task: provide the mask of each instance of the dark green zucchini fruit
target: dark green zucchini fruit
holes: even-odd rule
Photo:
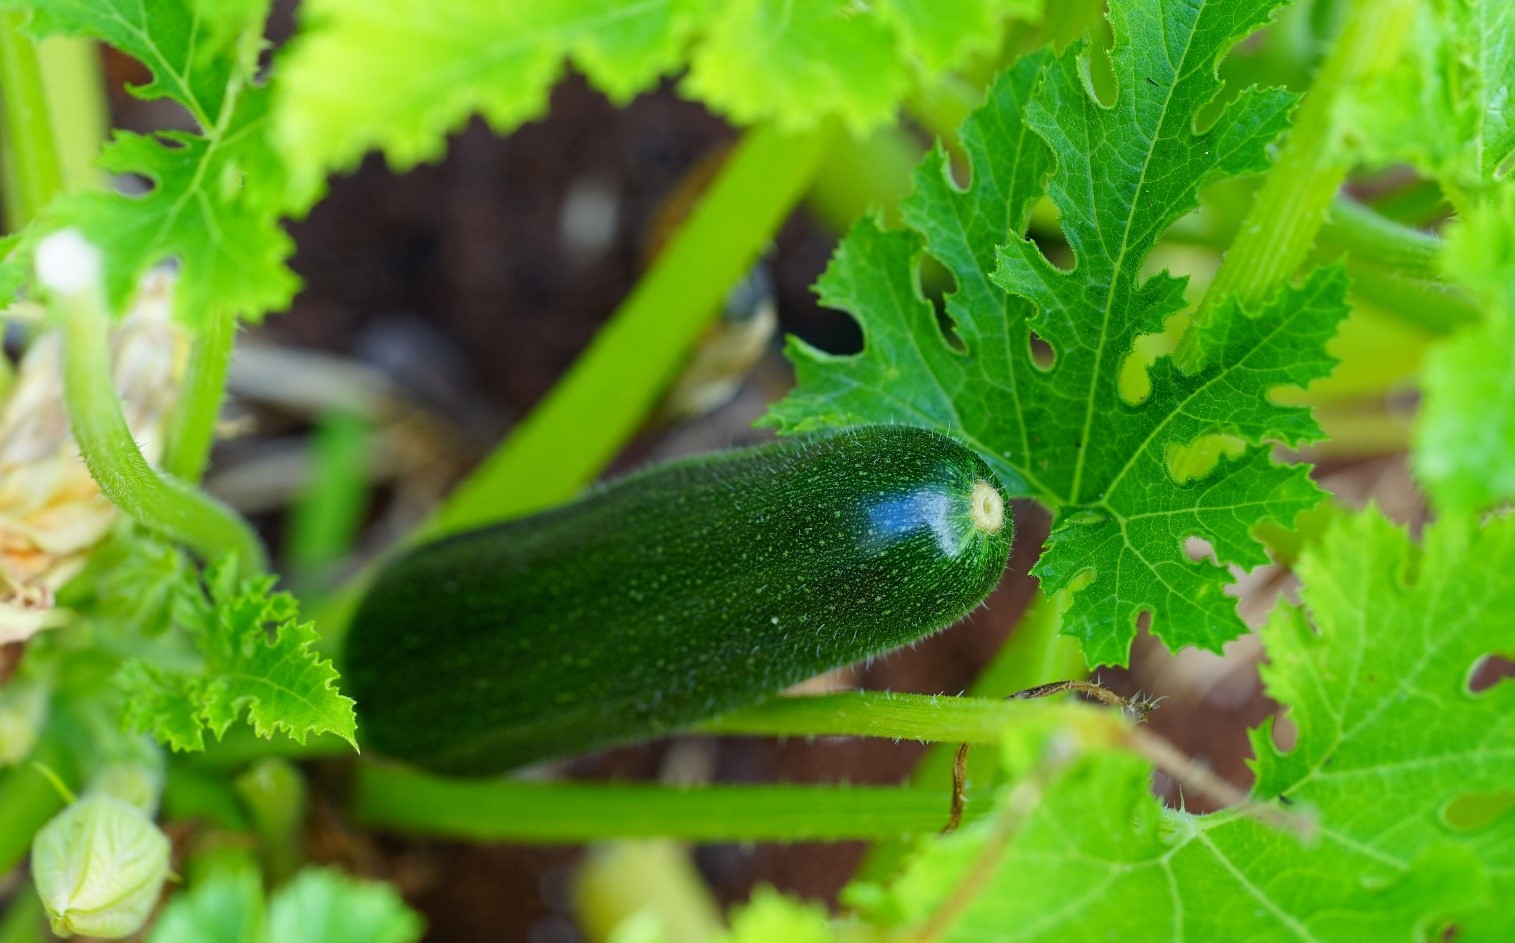
[[[669,731],[733,708],[754,703],[814,675],[918,640],[958,620],[981,602],[1002,575],[1012,534],[1004,501],[988,465],[972,451],[939,433],[908,426],[868,426],[655,466],[608,483],[563,507],[420,546],[382,569],[360,605],[346,642],[344,686],[355,699],[365,748],[427,769],[452,774],[486,774]]]

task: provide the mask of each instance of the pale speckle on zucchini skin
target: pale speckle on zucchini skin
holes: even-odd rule
[[[966,616],[999,580],[1008,552],[1012,528],[990,529],[977,519],[992,472],[977,455],[944,435],[909,426],[871,426],[682,461],[644,470],[592,490],[583,499],[545,513],[452,537],[417,549],[386,567],[361,606],[347,645],[346,676],[357,701],[365,747],[438,771],[481,775],[621,741],[648,737],[765,697],[805,678],[915,641]]]

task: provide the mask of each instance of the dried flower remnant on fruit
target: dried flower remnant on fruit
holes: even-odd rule
[[[0,644],[22,640],[59,622],[53,594],[82,567],[91,549],[103,539],[118,518],[118,512],[89,475],[71,434],[64,401],[61,332],[49,330],[35,339],[22,359],[16,380],[0,411]],[[187,353],[187,338],[170,316],[174,278],[166,271],[153,271],[144,278],[132,308],[112,331],[112,358],[117,392],[121,396],[127,422],[146,459],[156,462],[163,450],[165,431],[178,390]]]

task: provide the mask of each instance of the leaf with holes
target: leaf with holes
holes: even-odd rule
[[[172,100],[187,110],[199,132],[168,131],[147,135],[119,131],[101,154],[100,164],[113,173],[138,175],[150,181],[150,192],[134,196],[103,189],[69,192],[45,208],[33,231],[76,226],[104,252],[107,290],[115,311],[123,310],[143,273],[151,266],[172,258],[180,264],[174,308],[181,321],[194,328],[221,311],[252,318],[287,306],[298,283],[284,263],[294,246],[279,224],[285,189],[283,166],[267,140],[270,89],[253,82],[266,2],[221,3],[199,0],[0,0],[0,8],[35,8],[31,30],[39,35],[70,35],[102,40],[145,64],[152,80],[132,90],[141,98]]]
[[[872,922],[916,928],[950,916],[936,938],[946,941],[1091,939],[1113,926],[1131,940],[1337,941],[1439,939],[1449,923],[1457,940],[1500,941],[1515,938],[1515,809],[1515,682],[1470,695],[1467,684],[1474,665],[1490,653],[1515,652],[1508,616],[1515,604],[1515,517],[1479,530],[1457,521],[1432,525],[1418,549],[1404,532],[1372,510],[1339,520],[1301,559],[1303,607],[1281,609],[1262,635],[1271,662],[1263,671],[1269,693],[1286,707],[1298,741],[1290,751],[1277,748],[1271,722],[1253,732],[1258,801],[1278,800],[1317,823],[1308,840],[1236,810],[1202,816],[1164,808],[1150,793],[1151,766],[1117,747],[1085,747],[1070,760],[1066,724],[1008,732],[1006,764],[1023,771],[1026,757],[1041,757],[1040,778],[1020,776],[1019,806],[1006,805],[947,839],[929,844],[889,888],[856,887],[848,893]]]
[[[1078,587],[1063,631],[1079,638],[1090,664],[1124,664],[1142,611],[1170,648],[1193,644],[1214,650],[1244,630],[1225,589],[1228,563],[1251,567],[1268,560],[1250,531],[1262,521],[1289,522],[1321,496],[1302,466],[1281,467],[1270,461],[1266,441],[1299,444],[1321,436],[1307,410],[1274,405],[1268,395],[1276,387],[1302,386],[1332,369],[1324,345],[1345,313],[1342,271],[1321,270],[1252,311],[1229,307],[1209,329],[1220,353],[1202,370],[1186,376],[1165,357],[1148,367],[1143,395],[1122,394],[1121,375],[1139,337],[1156,333],[1182,308],[1183,281],[1163,273],[1144,279],[1141,266],[1166,226],[1195,206],[1203,184],[1266,167],[1265,149],[1284,126],[1293,98],[1281,90],[1244,89],[1200,130],[1196,128],[1221,87],[1213,71],[1227,50],[1270,17],[1273,0],[1184,4],[1146,0],[1112,7],[1117,92],[1108,107],[1090,95],[1081,63],[1088,48],[1026,58],[1000,79],[961,132],[972,182],[958,189],[942,148],[927,159],[901,212],[909,228],[890,232],[871,219],[854,226],[818,286],[823,303],[852,312],[864,329],[865,350],[842,358],[791,344],[800,385],[768,418],[788,431],[855,422],[902,421],[945,429],[973,444],[994,464],[1009,492],[1042,501],[1057,513],[1054,528],[1036,572],[1048,592]],[[1068,270],[1051,264],[1025,234],[1030,207],[1045,191],[1057,207],[1076,263]],[[918,284],[917,267],[923,252],[943,263],[956,281],[945,305],[955,337],[949,341]],[[1190,536],[1208,540],[1219,563],[1191,560],[1184,546]],[[1032,353],[1033,338],[1048,344],[1054,360],[1046,367]]]

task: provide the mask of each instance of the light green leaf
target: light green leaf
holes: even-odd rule
[[[1475,194],[1489,185],[1515,154],[1515,5],[1503,0],[1427,0],[1419,5],[1411,39],[1405,46],[1405,53],[1391,68],[1377,71],[1344,105],[1343,121],[1353,132],[1348,145],[1370,163],[1381,166],[1405,161],[1443,184],[1463,208],[1468,204],[1462,194]]]
[[[221,737],[229,726],[244,715],[259,736],[268,737],[281,731],[302,744],[310,733],[333,733],[355,744],[353,701],[338,692],[336,668],[312,649],[319,636],[310,623],[297,623],[298,609],[292,595],[272,591],[276,577],[260,576],[237,582],[234,561],[224,560],[205,574],[210,593],[180,600],[175,619],[189,631],[202,661],[194,668],[169,667],[144,660],[128,662],[116,678],[126,694],[125,719],[133,729],[150,732],[176,750],[203,750],[205,729]]]
[[[149,939],[150,943],[261,943],[266,939],[264,904],[261,880],[255,868],[248,866],[222,866],[202,880],[197,880],[187,893],[177,895],[164,909],[154,926]]]
[[[84,570],[60,591],[60,605],[88,612],[91,618],[108,623],[113,636],[158,636],[171,626],[173,613],[183,597],[196,595],[199,590],[196,571],[182,551],[133,525],[120,527],[92,551]]]
[[[424,929],[420,918],[407,909],[394,889],[384,884],[357,880],[328,869],[306,869],[275,893],[265,906],[260,878],[253,867],[232,865],[218,868],[168,905],[154,928],[149,943],[415,943]]]
[[[729,935],[724,938],[724,943],[772,943],[777,940],[786,943],[833,943],[838,937],[832,932],[827,910],[823,905],[802,902],[783,896],[770,887],[761,886],[756,888],[750,900],[733,913]]]
[[[1116,749],[1088,749],[1047,782],[1024,820],[1015,823],[1011,806],[927,847],[888,891],[860,887],[850,892],[877,924],[917,927],[934,918],[970,872],[987,880],[942,939],[949,941],[1093,940],[1117,926],[1123,939],[1150,940],[1340,941],[1438,939],[1446,922],[1458,924],[1457,940],[1500,941],[1515,935],[1515,913],[1507,906],[1515,887],[1515,814],[1507,801],[1515,773],[1515,685],[1506,683],[1474,696],[1466,687],[1472,665],[1491,652],[1515,650],[1508,624],[1515,597],[1515,519],[1500,520],[1480,531],[1457,522],[1432,525],[1421,549],[1374,510],[1341,520],[1301,560],[1303,608],[1281,610],[1263,634],[1270,660],[1263,677],[1299,732],[1293,750],[1276,748],[1271,723],[1254,732],[1258,800],[1286,799],[1286,808],[1315,818],[1319,834],[1310,841],[1233,811],[1201,816],[1161,808],[1150,793],[1148,764]],[[1006,756],[1053,758],[1066,751],[1056,730],[1012,730]],[[1460,797],[1506,796],[1492,819],[1449,820],[1448,808]]]
[[[1424,401],[1415,437],[1414,468],[1441,509],[1453,512],[1475,512],[1515,498],[1515,184],[1506,183],[1487,204],[1476,208],[1449,228],[1443,262],[1452,278],[1471,288],[1484,303],[1484,320],[1434,348],[1427,356],[1423,374]]]
[[[1227,50],[1270,17],[1272,0],[1186,4],[1147,0],[1114,6],[1116,99],[1110,108],[1093,99],[1083,78],[1082,45],[1055,59],[1029,56],[999,80],[960,135],[973,179],[960,190],[942,148],[927,158],[901,211],[909,229],[888,232],[869,219],[853,227],[818,286],[824,304],[850,311],[863,328],[866,349],[858,356],[834,357],[793,342],[799,388],[769,414],[786,431],[860,422],[897,421],[936,427],[964,439],[994,464],[1009,492],[1043,501],[1058,515],[1036,572],[1048,593],[1079,584],[1063,630],[1081,640],[1089,664],[1124,664],[1140,612],[1152,612],[1152,628],[1173,648],[1190,643],[1214,649],[1244,630],[1224,589],[1229,579],[1225,564],[1256,565],[1267,559],[1250,530],[1267,519],[1285,523],[1320,499],[1304,468],[1274,466],[1264,442],[1307,442],[1321,435],[1306,411],[1272,404],[1272,389],[1306,384],[1333,366],[1323,348],[1344,313],[1342,272],[1329,269],[1279,293],[1258,311],[1223,311],[1209,340],[1220,351],[1201,372],[1184,376],[1164,357],[1148,368],[1146,397],[1136,403],[1121,394],[1121,373],[1138,337],[1158,332],[1182,306],[1183,282],[1164,273],[1144,279],[1141,264],[1165,228],[1196,204],[1199,188],[1209,181],[1263,169],[1267,144],[1283,129],[1292,98],[1280,90],[1245,89],[1197,133],[1197,119],[1221,88],[1213,70]],[[1029,209],[1046,187],[1077,260],[1070,271],[1053,266],[1024,235]],[[956,280],[945,304],[955,337],[944,336],[936,311],[922,296],[916,269],[922,252],[937,258]],[[1210,542],[1221,565],[1190,559],[1184,543],[1192,535]],[[1050,345],[1055,362],[1042,366],[1032,353],[1033,336]],[[1237,440],[1236,457],[1219,457],[1216,436]],[[1188,452],[1209,452],[1196,468]]]
[[[386,884],[354,879],[333,870],[312,868],[304,871],[276,894],[268,909],[269,943],[413,943],[421,937],[423,930],[422,920],[407,908],[394,888]]]
[[[618,103],[687,68],[680,90],[740,123],[770,121],[787,130],[807,129],[834,117],[861,133],[894,120],[900,100],[919,78],[934,76],[997,44],[1008,16],[1029,16],[1040,8],[1039,0],[975,0],[942,6],[904,0],[872,5],[843,0],[646,0],[631,5],[617,0],[460,0],[441,5],[424,0],[400,0],[379,4],[355,0],[311,0],[302,7],[301,31],[280,63],[279,142],[295,176],[295,199],[303,205],[316,197],[326,172],[352,167],[369,148],[380,148],[397,169],[440,156],[446,136],[476,112],[502,134],[542,114],[549,91],[569,63]]]
[[[900,50],[908,58],[917,62],[927,74],[938,74],[952,68],[973,54],[991,52],[998,46],[1007,18],[1023,21],[1036,21],[1042,17],[1042,0],[961,0],[948,4],[927,0],[879,0],[875,5],[883,19],[894,26],[900,38]]]
[[[114,310],[123,311],[143,272],[166,259],[178,259],[180,270],[175,299],[176,314],[188,325],[199,325],[214,313],[230,310],[250,319],[286,307],[298,284],[284,262],[294,247],[278,222],[285,194],[283,165],[268,144],[266,130],[270,91],[252,81],[267,3],[201,0],[0,0],[0,8],[35,8],[32,29],[38,34],[98,38],[140,61],[151,71],[151,81],[132,90],[141,97],[170,99],[187,109],[199,132],[166,131],[151,135],[117,132],[99,161],[110,172],[141,175],[151,183],[151,191],[139,196],[96,190],[68,193],[45,209],[34,231],[76,226],[105,253],[107,290]]]
[[[508,3],[468,0],[437,5],[429,0],[401,0],[380,4],[354,0],[313,0],[301,8],[301,31],[280,62],[282,88],[277,120],[280,145],[296,176],[295,187],[302,204],[315,196],[327,170],[351,168],[365,150],[378,145],[397,169],[441,156],[446,136],[476,112],[502,133],[541,115],[568,58],[617,101],[626,101],[676,65],[705,0],[657,0],[631,5],[614,0],[526,0]],[[372,94],[380,84],[385,94]]]
[[[800,4],[781,0],[732,0],[693,56],[690,73],[680,88],[686,95],[705,101],[743,125],[771,117],[792,128],[809,127],[828,115],[836,115],[858,134],[887,121],[912,82],[908,67],[896,51],[895,35],[884,17],[848,0],[812,0]]]

